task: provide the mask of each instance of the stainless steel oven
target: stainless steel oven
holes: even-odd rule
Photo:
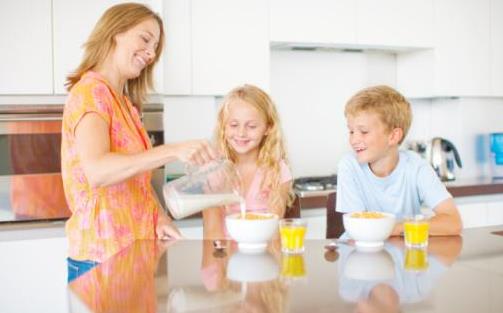
[[[61,124],[63,109],[63,105],[39,105],[35,106],[17,105],[0,106],[0,223],[4,223],[39,220],[60,220],[67,219],[71,214],[68,208],[64,197],[60,166]],[[163,112],[161,104],[149,104],[144,109],[142,118],[151,140],[154,145],[164,144],[163,124]],[[165,179],[164,168],[159,168],[153,171],[153,184],[164,206],[161,189]]]

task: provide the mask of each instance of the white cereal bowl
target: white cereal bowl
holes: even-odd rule
[[[379,218],[370,218],[356,217],[352,216],[355,212],[343,214],[343,221],[344,227],[349,236],[354,240],[357,247],[365,249],[379,249],[383,247],[385,241],[392,233],[395,223],[395,216],[390,213],[386,213],[380,212],[383,216]]]
[[[227,268],[227,276],[230,280],[242,282],[260,282],[274,280],[279,276],[279,266],[273,257],[268,252],[253,254],[249,254],[239,251],[231,256]]]
[[[229,215],[225,218],[227,230],[232,239],[239,243],[238,244],[239,250],[244,253],[258,253],[262,252],[266,249],[268,240],[277,232],[278,226],[278,215],[271,213],[264,213],[252,212],[256,215],[261,215],[268,218],[262,219],[242,219],[240,213],[237,213]]]
[[[355,248],[349,255],[344,266],[344,274],[347,278],[362,281],[384,281],[393,279],[395,275],[395,264],[390,254],[385,249],[375,252],[362,252]]]

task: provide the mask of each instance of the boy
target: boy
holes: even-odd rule
[[[452,198],[429,164],[412,151],[399,151],[399,146],[404,139],[410,127],[412,116],[410,105],[402,95],[388,86],[375,86],[360,91],[351,98],[346,105],[345,111],[349,132],[349,142],[354,152],[343,157],[338,166],[337,203],[336,209],[338,212],[369,211],[377,211],[393,213],[399,222],[395,225],[392,235],[400,235],[403,231],[402,218],[419,214],[422,206],[433,209],[435,216],[430,219],[430,235],[458,235],[461,231],[462,225],[459,213]]]

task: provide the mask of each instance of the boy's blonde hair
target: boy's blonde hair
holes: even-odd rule
[[[89,37],[83,46],[84,50],[83,58],[80,64],[74,72],[67,76],[67,81],[65,85],[68,91],[81,79],[82,75],[100,65],[115,48],[115,36],[119,34],[127,31],[142,22],[149,19],[153,19],[159,24],[160,32],[159,42],[155,52],[156,54],[154,60],[143,69],[138,77],[128,80],[124,91],[129,97],[134,105],[140,110],[146,99],[148,89],[153,89],[153,68],[160,58],[164,44],[164,37],[163,22],[159,15],[143,4],[135,3],[124,3],[113,6],[106,10],[97,23]]]
[[[275,106],[269,95],[256,86],[247,84],[235,88],[226,95],[219,109],[215,134],[215,141],[225,157],[234,163],[238,160],[235,152],[227,143],[225,136],[225,130],[228,119],[229,106],[237,100],[241,100],[252,106],[260,112],[265,119],[268,131],[259,146],[259,150],[257,166],[263,169],[266,175],[261,183],[261,188],[265,187],[270,188],[271,192],[268,202],[271,207],[275,207],[283,202],[280,191],[280,177],[281,175],[280,162],[283,161],[288,165],[288,160],[283,137],[279,116]],[[292,183],[290,183],[290,190],[286,205],[289,206],[293,201],[294,196],[293,192]]]
[[[402,129],[403,135],[399,143],[400,145],[406,137],[412,121],[412,114],[409,102],[396,90],[388,86],[381,85],[366,88],[353,95],[347,103],[345,109],[345,116],[353,116],[363,112],[370,112],[377,113],[380,119],[385,125],[389,131],[398,128]]]

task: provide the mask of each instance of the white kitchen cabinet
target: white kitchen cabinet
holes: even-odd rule
[[[163,70],[164,82],[163,93],[169,95],[190,95],[192,92],[192,64],[191,51],[192,47],[191,28],[191,1],[187,0],[163,0],[163,20],[164,24],[166,41],[163,54]]]
[[[415,47],[432,47],[433,10],[433,0],[381,0],[377,1],[373,0],[358,0],[356,14],[356,28],[357,40],[359,44],[364,46]]]
[[[82,45],[85,43],[96,23],[103,13],[111,6],[123,2],[119,0],[89,0],[85,1],[77,0],[53,0],[53,16],[54,38],[54,86],[56,94],[62,94],[66,93],[65,84],[67,75],[77,68],[81,61],[83,53]],[[160,2],[155,0],[147,0],[143,1],[136,1],[149,5],[156,13],[160,7]],[[159,91],[162,70],[161,66],[157,66],[156,70],[154,74],[156,81],[155,88]]]
[[[267,0],[215,0],[211,1],[201,0],[165,0],[163,12],[166,27],[167,39],[164,61],[164,95],[223,95],[236,86],[246,83],[253,84],[268,90],[269,86],[269,38],[268,9]]]
[[[298,43],[329,43],[352,44],[356,44],[356,1],[350,0],[270,0],[270,39],[274,44],[283,42]]]
[[[2,45],[0,52],[0,94],[49,94],[53,93],[52,76],[52,45],[51,22],[51,0],[2,0],[0,7],[0,30]]]
[[[454,199],[459,210],[463,223],[463,228],[468,228],[489,226],[496,225],[503,225],[503,194],[496,194],[494,195],[477,196],[467,197],[459,197]]]
[[[192,28],[192,93],[196,95],[223,95],[236,86],[245,83],[254,84],[268,91],[269,85],[269,63],[270,53],[268,36],[269,30],[268,10],[268,0],[192,0],[191,16]]]
[[[270,8],[271,32],[270,38],[274,45],[280,46],[284,43],[328,46],[353,48],[373,48],[395,50],[401,50],[411,48],[432,47],[433,0],[382,0],[378,1],[372,0],[317,0],[313,1],[301,0],[271,0]]]
[[[491,96],[491,7],[490,0],[436,0],[434,4],[434,49],[429,51],[423,51],[401,54],[397,56],[397,87],[408,97],[460,96]]]
[[[503,0],[492,0],[491,3],[491,74],[491,91],[493,96],[503,96]]]

